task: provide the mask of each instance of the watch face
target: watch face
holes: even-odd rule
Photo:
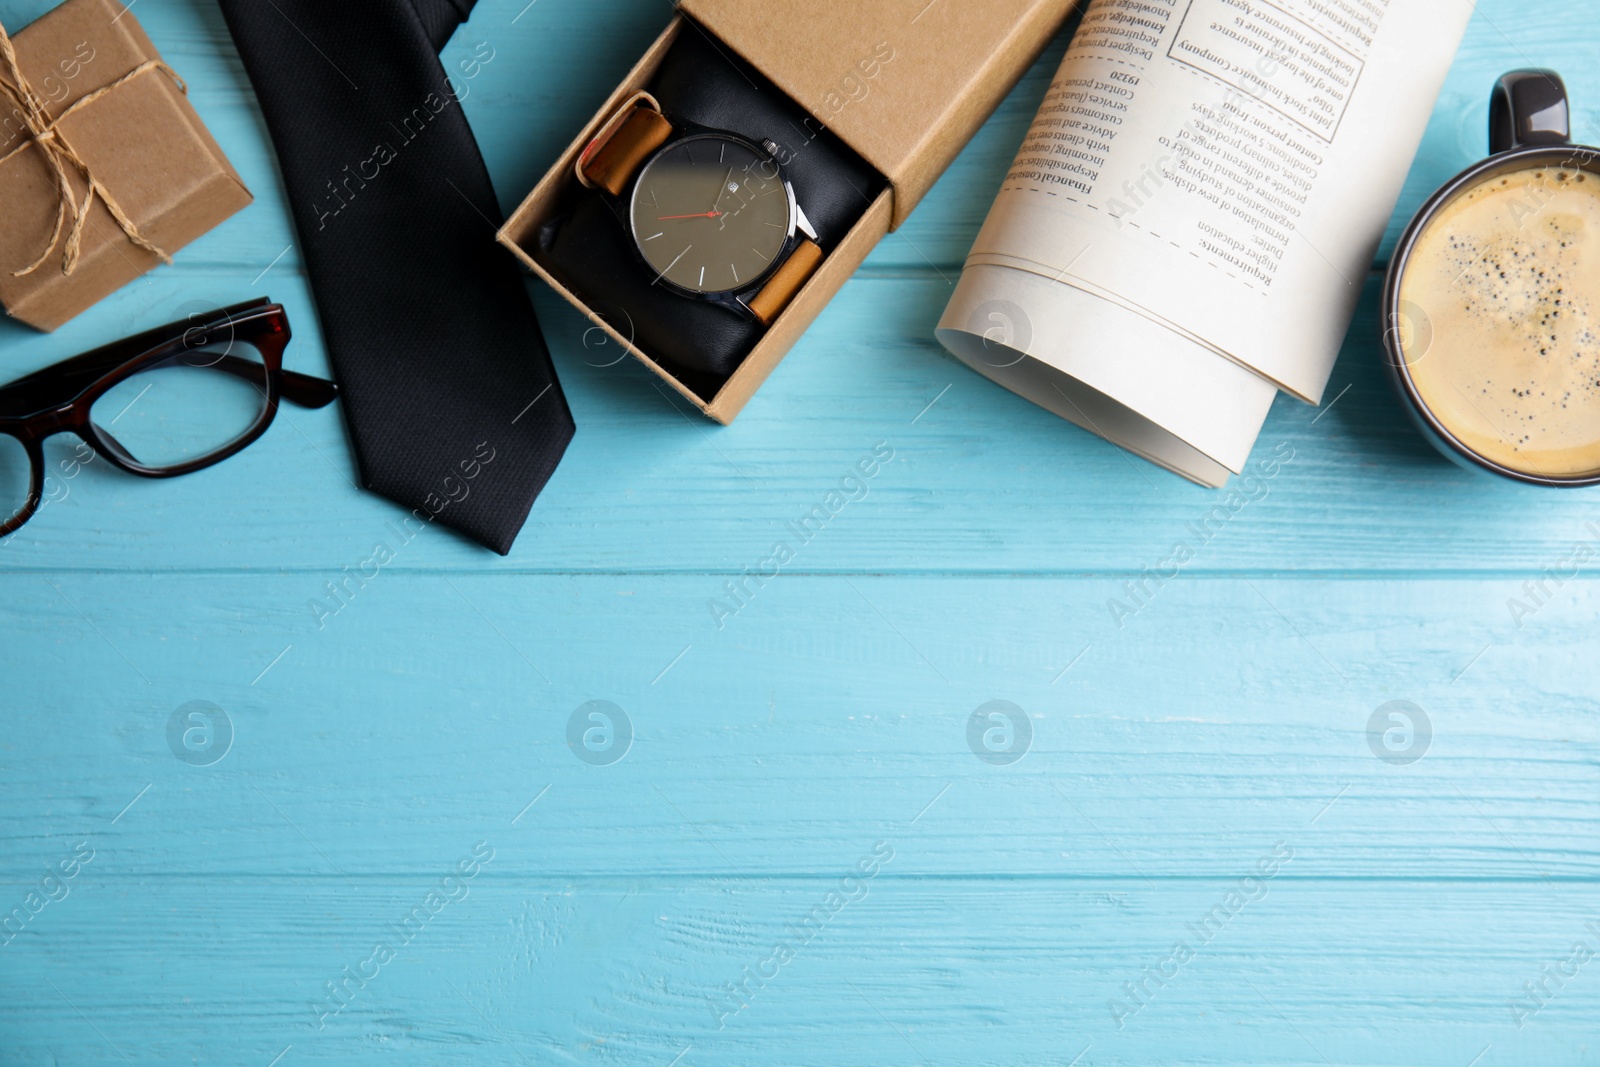
[[[745,142],[714,134],[692,136],[667,146],[647,164],[636,182],[631,208],[634,237],[648,265],[660,279],[695,293],[720,293],[746,288],[769,271],[789,235],[792,213],[789,194],[771,157]]]

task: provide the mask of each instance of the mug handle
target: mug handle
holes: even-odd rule
[[[1562,78],[1555,71],[1542,69],[1524,69],[1510,72],[1500,78],[1492,95],[1489,120],[1491,153],[1496,154],[1529,146],[1570,144],[1571,140],[1568,95]]]

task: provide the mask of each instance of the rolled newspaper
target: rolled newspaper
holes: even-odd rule
[[[1278,390],[1318,404],[1372,264],[1473,6],[1461,0],[1093,0],[991,209],[937,330],[939,341],[971,367],[1039,405],[1194,481],[1217,487],[1242,470]]]

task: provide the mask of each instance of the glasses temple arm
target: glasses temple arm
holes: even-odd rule
[[[322,408],[333,402],[339,395],[338,386],[334,382],[312,376],[285,370],[280,374],[280,387],[284,397],[299,406],[310,408]]]
[[[299,406],[310,408],[320,408],[326,406],[338,397],[338,387],[334,382],[283,369],[280,373],[280,390],[283,397]],[[234,356],[223,356],[213,364],[217,369],[260,386],[262,366],[259,362]]]

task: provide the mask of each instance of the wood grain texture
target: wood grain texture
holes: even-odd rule
[[[1506,487],[1456,471],[1413,435],[1378,372],[1375,272],[1321,411],[1280,400],[1236,509],[1008,395],[942,355],[930,334],[965,252],[1066,43],[1051,46],[901,231],[882,244],[731,428],[712,427],[529,279],[580,432],[511,557],[498,559],[438,529],[398,534],[398,510],[360,491],[338,411],[286,411],[266,438],[219,469],[159,484],[88,466],[0,553],[0,705],[0,1063],[803,1064],[1565,1065],[1593,1062],[1600,1023],[1600,962],[1574,963],[1576,942],[1600,955],[1600,675],[1593,663],[1600,604],[1591,575],[1560,576],[1574,544],[1600,541],[1600,497]],[[207,0],[143,0],[134,9],[257,196],[256,205],[52,337],[0,321],[0,378],[195,309],[268,293],[290,307],[293,368],[324,373],[326,357],[262,121],[215,6]],[[516,203],[671,14],[661,0],[484,0],[445,55],[453,71],[482,42],[494,51],[464,101],[506,208]],[[1390,229],[1392,235],[1431,189],[1482,152],[1489,85],[1506,68],[1549,64],[1567,76],[1582,137],[1600,143],[1600,32],[1589,13],[1557,0],[1482,0]],[[198,767],[174,758],[168,720],[191,700],[223,708],[235,732],[225,759]],[[969,748],[969,717],[993,699],[1017,704],[1033,733],[1024,759],[997,767]],[[566,733],[576,710],[596,699],[621,707],[634,737],[618,763],[580,761]],[[1371,716],[1395,699],[1424,708],[1433,734],[1417,763],[1380,761]],[[819,532],[794,527],[876,448],[894,455]],[[0,0],[0,21],[16,30],[49,0]],[[81,845],[94,856],[62,884],[42,880]],[[779,576],[753,580],[780,541],[795,553]],[[1155,579],[1180,541],[1195,551],[1176,578]],[[481,842],[494,856],[464,881],[456,865]],[[394,958],[350,981],[392,939]],[[380,541],[395,559],[367,567]]]

